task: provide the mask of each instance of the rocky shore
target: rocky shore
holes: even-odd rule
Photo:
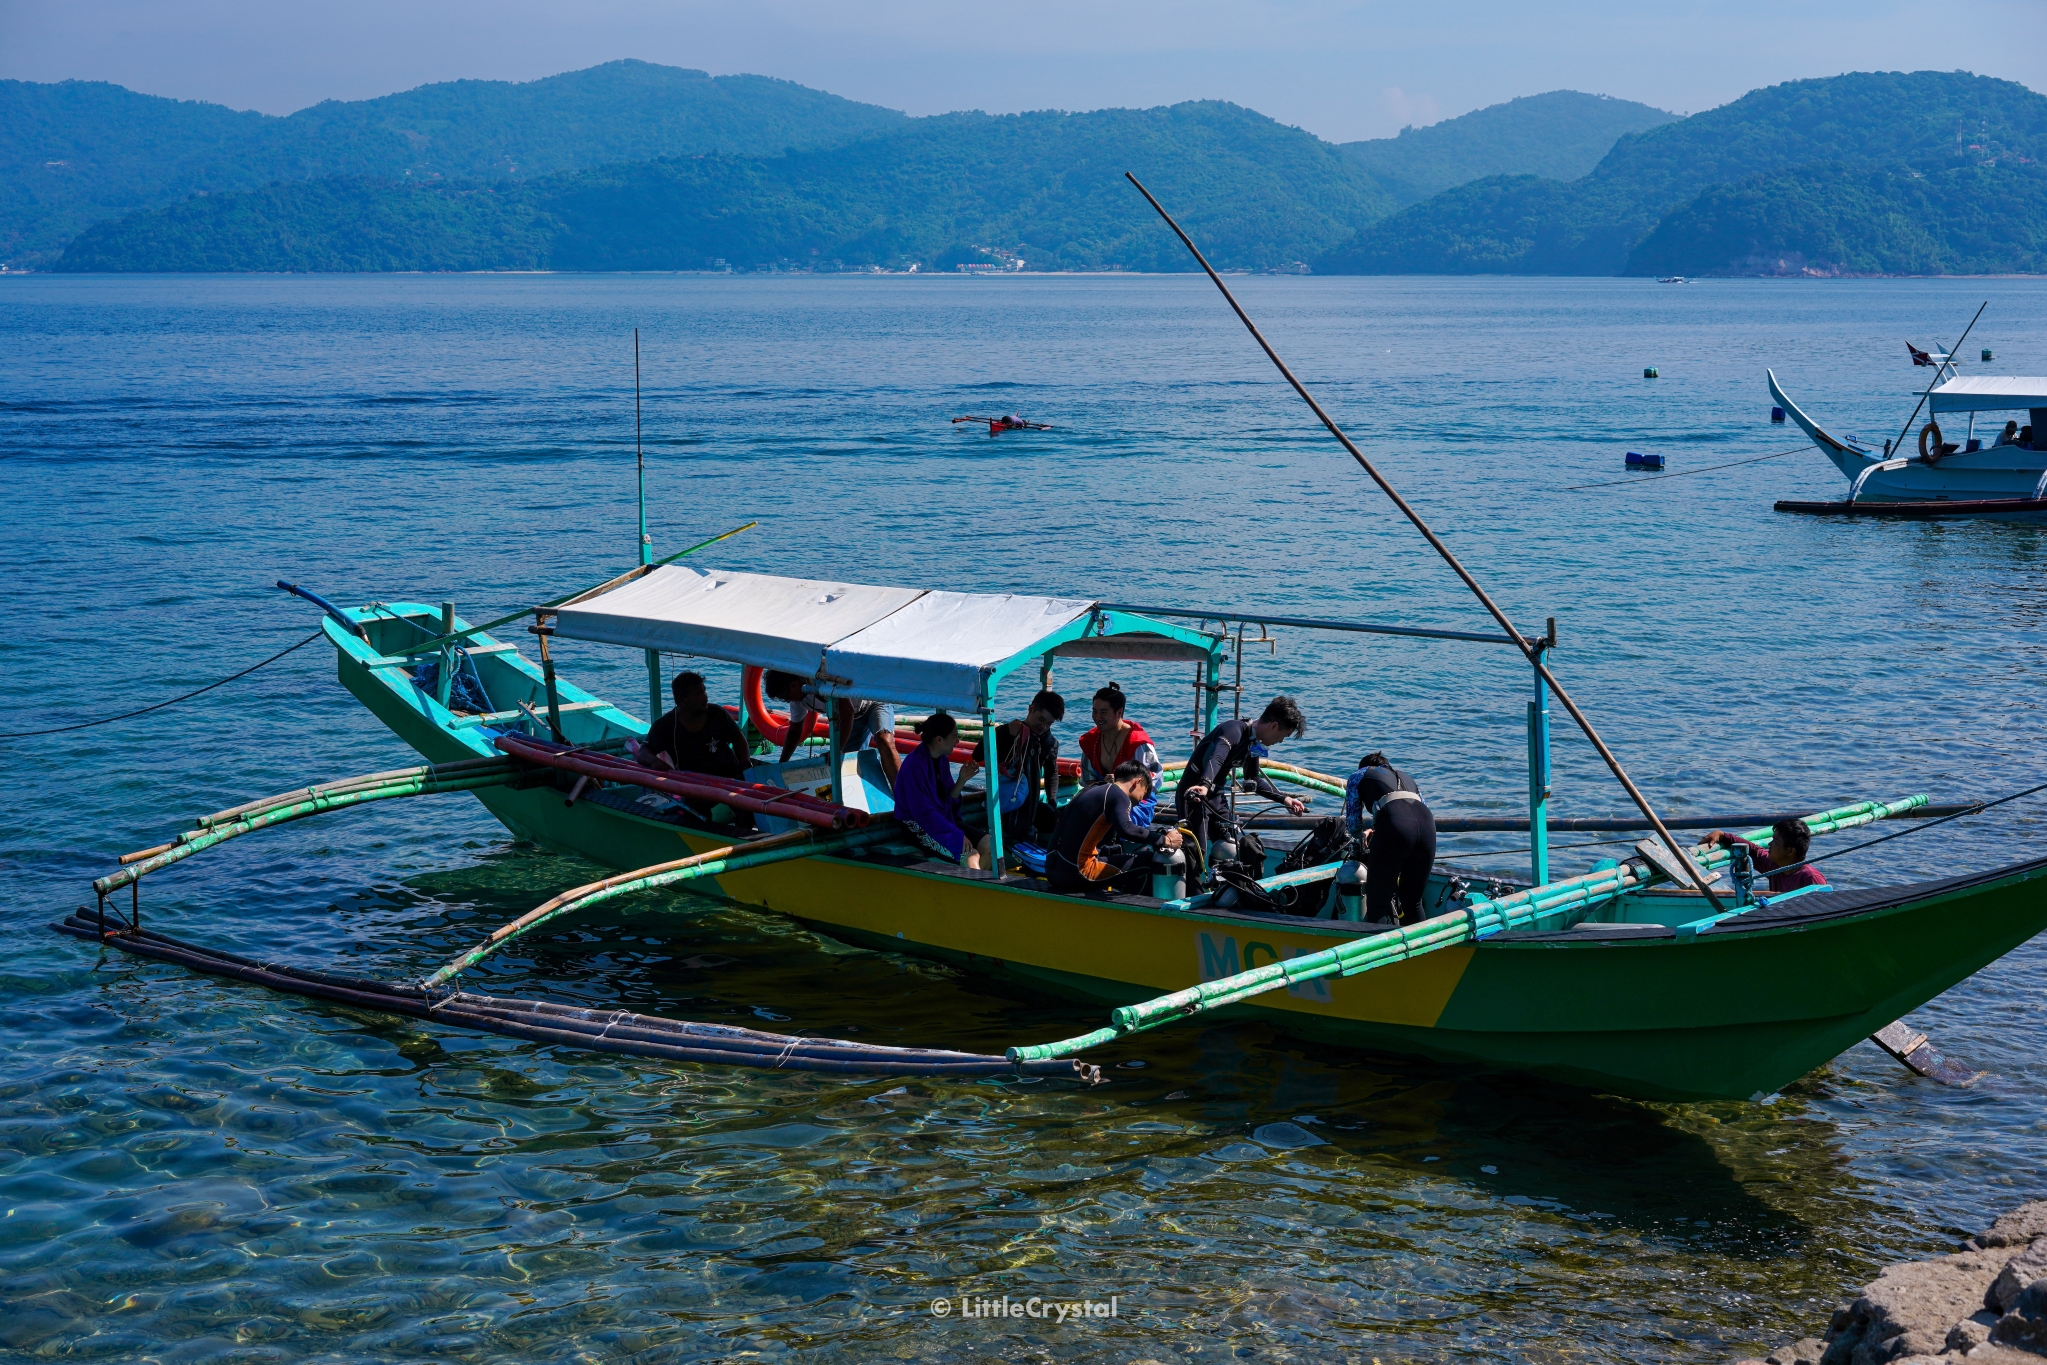
[[[1836,1312],[1824,1337],[1807,1338],[1780,1346],[1761,1359],[1745,1359],[1735,1365],[1924,1365],[1965,1359],[1978,1365],[2040,1365],[2047,1357],[2047,1201],[2033,1201],[2003,1216],[1986,1232],[1966,1242],[1957,1254],[1887,1266],[1851,1305]]]

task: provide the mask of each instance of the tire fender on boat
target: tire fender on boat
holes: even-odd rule
[[[789,716],[769,709],[764,691],[764,668],[748,665],[742,672],[742,702],[747,715],[764,739],[776,746],[786,743],[791,722]],[[814,712],[809,715],[804,738],[810,738],[824,732],[823,718]]]
[[[1929,466],[1936,464],[1941,455],[1942,434],[1936,422],[1928,421],[1919,434],[1918,445],[1920,461]]]

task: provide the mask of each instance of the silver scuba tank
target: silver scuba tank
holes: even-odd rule
[[[1340,865],[1336,879],[1337,910],[1336,917],[1343,920],[1363,921],[1363,892],[1366,875],[1363,863],[1355,859],[1348,859]]]
[[[1187,894],[1186,856],[1180,849],[1161,850],[1154,858],[1152,882],[1152,897],[1164,901],[1182,900]]]

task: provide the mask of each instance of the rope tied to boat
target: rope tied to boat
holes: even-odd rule
[[[166,709],[240,679],[274,663],[321,637],[325,631],[317,630],[285,649],[241,671],[169,700],[128,712],[74,724],[24,732],[0,734],[0,741],[36,737],[82,730],[142,716]]]

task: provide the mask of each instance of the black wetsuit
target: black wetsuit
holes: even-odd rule
[[[1366,768],[1354,780],[1362,809],[1373,814],[1366,861],[1365,907],[1367,920],[1393,921],[1397,899],[1399,924],[1412,924],[1423,918],[1423,898],[1436,853],[1437,833],[1433,813],[1418,795],[1418,787],[1409,776],[1391,767]]]
[[[1133,803],[1124,788],[1112,782],[1088,788],[1059,811],[1047,860],[1047,876],[1053,890],[1070,895],[1095,891],[1142,892],[1151,870],[1151,858],[1122,854],[1108,857],[1100,852],[1100,844],[1113,839],[1147,848],[1156,847],[1168,831],[1161,827],[1139,825],[1132,817]]]
[[[1250,751],[1256,741],[1254,721],[1238,719],[1220,723],[1195,747],[1175,793],[1176,808],[1182,821],[1188,826],[1205,858],[1211,834],[1211,823],[1227,821],[1229,809],[1227,787],[1233,773],[1241,767],[1244,780],[1254,791],[1276,801],[1284,801],[1284,795],[1260,770],[1257,757]],[[1206,786],[1207,792],[1201,797],[1189,797],[1189,787]]]

